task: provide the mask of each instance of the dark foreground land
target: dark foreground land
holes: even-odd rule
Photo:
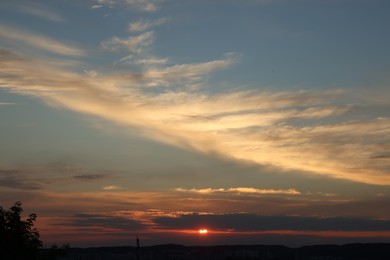
[[[109,247],[87,248],[83,249],[79,248],[71,248],[67,256],[60,259],[79,260],[130,260],[134,259],[147,260],[241,260],[245,259],[270,260],[366,260],[390,260],[390,243],[378,243],[376,244],[356,244],[334,245],[318,245],[293,248],[276,245],[247,245],[225,246],[184,246],[171,244],[145,247],[141,247],[138,251],[136,247]]]

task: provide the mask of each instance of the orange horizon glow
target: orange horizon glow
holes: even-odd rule
[[[93,243],[97,243],[102,245],[111,240],[115,240],[119,237],[127,237],[124,241],[132,240],[136,233],[140,234],[145,244],[155,244],[147,241],[157,234],[161,238],[158,234],[168,237],[172,239],[172,235],[177,234],[179,238],[183,238],[182,235],[188,235],[188,238],[192,237],[193,238],[197,237],[202,239],[207,239],[211,231],[214,238],[230,237],[235,236],[241,237],[244,236],[268,235],[303,236],[311,236],[327,238],[379,238],[386,239],[390,238],[390,230],[376,231],[330,231],[294,230],[273,230],[251,231],[228,230],[208,229],[204,228],[198,229],[154,229],[136,230],[138,232],[130,233],[126,230],[107,228],[103,228],[96,226],[85,227],[80,231],[79,227],[64,227],[60,229],[52,229],[50,223],[47,225],[41,223],[38,227],[41,232],[41,236],[45,241],[49,241],[53,243],[65,243],[72,239],[72,245],[82,244],[89,242],[88,246]],[[193,243],[200,243],[199,240],[193,240]]]

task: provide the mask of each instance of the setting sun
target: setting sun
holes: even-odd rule
[[[199,229],[199,234],[207,234],[208,232],[208,230],[206,229]]]

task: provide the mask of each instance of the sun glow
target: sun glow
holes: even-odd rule
[[[208,233],[208,230],[206,229],[199,229],[199,234],[204,235]]]

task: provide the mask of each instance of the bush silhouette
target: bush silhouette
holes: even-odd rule
[[[34,222],[36,221],[37,215],[32,212],[25,221],[21,219],[21,213],[23,212],[22,203],[18,201],[10,208],[6,210],[0,207],[0,258],[6,260],[39,259],[40,249],[42,246],[38,230],[34,226]]]

